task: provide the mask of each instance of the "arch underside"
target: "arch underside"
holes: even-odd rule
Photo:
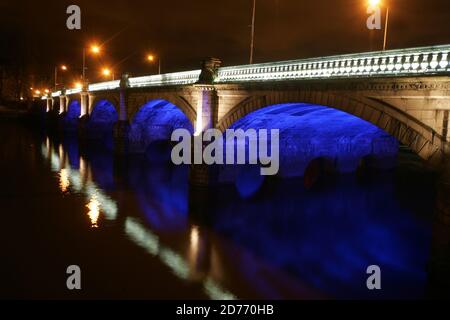
[[[176,105],[163,99],[156,99],[145,103],[136,113],[132,120],[129,135],[129,149],[131,153],[145,153],[150,145],[159,142],[169,142],[171,139],[172,132],[176,129],[182,128],[187,130],[192,134],[194,130],[191,121],[181,109]]]
[[[273,91],[268,94],[263,93],[248,97],[229,110],[219,121],[217,127],[223,131],[241,118],[259,109],[272,105],[286,103],[307,103],[326,106],[343,111],[371,123],[394,137],[401,143],[407,146],[423,159],[433,165],[438,166],[442,158],[442,145],[446,140],[436,133],[433,129],[394,107],[376,100],[359,96],[349,96],[333,92],[313,91],[303,91],[293,91],[281,92]]]
[[[89,97],[90,101],[92,99],[90,103],[91,109],[90,114],[92,114],[95,110],[95,108],[100,104],[104,104],[106,100],[107,101],[109,102],[114,109],[117,114],[119,114],[119,99],[118,94],[101,94],[97,95],[94,95]]]
[[[119,117],[114,104],[110,100],[102,99],[98,99],[93,106],[92,110],[89,116],[87,123],[87,132],[90,139],[98,140],[105,144],[109,148],[113,148],[113,130],[114,126],[117,122]]]
[[[78,124],[78,120],[81,113],[81,105],[79,100],[75,99],[71,99],[69,102],[68,107],[63,119],[64,124],[64,128],[69,131],[76,129]]]
[[[371,161],[376,167],[388,169],[394,167],[398,149],[398,143],[397,139],[370,123],[342,111],[324,106],[301,103],[288,103],[269,106],[250,113],[232,124],[229,129],[241,129],[245,131],[266,129],[269,135],[269,147],[277,141],[270,138],[270,130],[279,130],[279,176],[286,177],[303,176],[307,167],[313,160],[321,158],[330,160],[338,173],[350,173],[356,171],[362,159],[370,156],[375,160]],[[221,172],[221,181],[234,180],[239,180],[239,175],[250,169],[237,166],[223,166]],[[248,153],[250,141],[247,139],[245,147]],[[253,144],[266,142],[258,138]]]
[[[137,114],[142,108],[142,107],[150,102],[155,101],[165,101],[176,106],[186,117],[190,122],[192,126],[195,126],[196,118],[196,110],[192,106],[187,96],[171,93],[158,92],[153,94],[133,93],[129,95],[128,102],[129,102],[128,117],[130,119],[134,119]]]

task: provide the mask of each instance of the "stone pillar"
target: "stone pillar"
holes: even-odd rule
[[[46,108],[46,112],[48,113],[52,111],[53,105],[53,98],[49,96],[48,96],[46,101],[47,103]]]
[[[205,131],[215,127],[217,123],[218,105],[218,96],[214,85],[214,81],[217,76],[218,69],[221,63],[219,59],[209,58],[202,63],[202,69],[199,80],[195,86],[198,88],[198,94],[197,117],[195,127],[195,137],[201,137]],[[203,164],[192,164],[190,170],[190,184],[195,187],[210,187],[215,185],[217,181],[217,168],[201,163]],[[193,145],[193,152],[202,152],[206,145],[202,145],[202,150],[197,150]]]
[[[198,94],[197,117],[195,127],[194,139],[200,139],[206,130],[214,128],[216,123],[217,105],[218,99],[216,89],[211,85],[198,85]],[[216,180],[215,167],[203,163],[201,164],[197,164],[193,163],[191,166],[190,175],[190,183],[193,185],[203,187],[207,187],[215,184]],[[202,150],[198,150],[194,145],[192,154],[202,152],[206,146],[205,142],[202,145]]]
[[[58,98],[60,99],[59,114],[61,115],[65,113],[66,99],[67,98],[63,95],[62,95]]]
[[[57,129],[60,134],[62,134],[64,130],[64,119],[66,115],[66,111],[67,109],[66,104],[67,106],[68,97],[66,97],[64,93],[62,93],[59,98],[60,102],[58,115],[57,120]]]
[[[87,123],[89,119],[89,99],[88,86],[86,82],[83,87],[82,91],[80,93],[80,117],[78,121],[78,137],[81,141],[82,142],[86,141],[88,137],[87,127]],[[84,147],[83,143],[80,143],[80,147]]]
[[[80,114],[80,118],[82,118],[89,115],[88,104],[88,94],[87,90],[86,90],[82,89],[84,90],[80,93],[80,103],[81,109]]]
[[[88,99],[87,97],[88,102],[88,106],[87,111],[88,109],[88,115],[91,115],[94,107],[95,95],[92,93],[88,93]]]
[[[123,74],[121,78],[120,84],[119,95],[119,118],[118,122],[114,125],[114,151],[116,155],[123,155],[128,153],[128,138],[130,127],[128,116],[128,98],[129,78],[129,74]]]
[[[450,247],[450,158],[449,154],[450,148],[449,143],[446,143],[445,152],[447,156],[443,157],[443,165],[438,182],[436,204],[436,218],[433,224],[431,250],[428,265],[429,272],[428,277],[428,290],[427,294],[432,298],[438,298],[450,295],[450,279],[449,275],[450,257],[449,253]]]
[[[217,114],[218,98],[217,93],[213,85],[198,85],[198,102],[197,109],[196,130],[195,134],[199,134],[209,129],[214,128],[217,121]]]
[[[70,101],[69,97],[66,96],[64,110],[65,113],[69,112],[68,111],[68,109]]]

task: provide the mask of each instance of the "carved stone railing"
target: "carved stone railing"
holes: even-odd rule
[[[343,78],[362,77],[391,77],[437,75],[450,75],[450,45],[413,48],[343,55],[306,59],[219,68],[214,83],[233,83],[259,81],[264,81]],[[129,78],[129,88],[135,88],[194,84],[198,82],[201,70],[190,71]],[[120,88],[120,80],[89,84],[88,91],[95,91],[114,90]],[[66,95],[80,93],[82,88],[66,89]],[[61,91],[51,93],[52,98],[61,95]],[[46,95],[43,99],[47,99]]]
[[[449,59],[450,45],[440,46],[416,48],[344,55],[298,60],[220,68],[216,82],[219,83],[279,80],[315,79],[336,78],[367,77],[390,76],[396,77],[418,75],[450,74],[450,63]]]
[[[173,73],[157,75],[129,78],[130,87],[133,88],[144,87],[159,86],[182,85],[192,84],[198,81],[201,70],[195,70],[193,71],[189,71]]]
[[[92,92],[99,91],[109,90],[113,90],[118,88],[120,84],[120,80],[114,80],[116,81],[111,81],[98,83],[90,84],[88,87],[88,91]]]

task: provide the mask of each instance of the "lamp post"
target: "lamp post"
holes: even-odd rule
[[[158,59],[158,74],[161,74],[161,59],[160,57],[156,58],[154,55],[150,54],[147,55],[147,60],[152,63],[157,59]]]
[[[86,49],[88,48],[84,47],[83,50],[83,61],[82,76],[82,80],[83,84],[85,83],[86,79]],[[101,49],[99,46],[94,44],[90,46],[90,51],[91,53],[96,55],[100,53]]]
[[[67,66],[65,65],[58,66],[56,66],[54,72],[54,85],[56,90],[57,85],[58,85],[57,81],[58,75],[58,70],[61,69],[63,71],[67,71]]]
[[[386,18],[385,23],[384,36],[383,47],[383,51],[385,51],[386,50],[387,42],[388,23],[389,19],[389,8],[390,7],[386,6]]]
[[[252,64],[253,64],[254,46],[255,25],[256,11],[256,0],[253,0],[252,20],[251,29],[251,33],[250,52],[250,56],[249,63]]]

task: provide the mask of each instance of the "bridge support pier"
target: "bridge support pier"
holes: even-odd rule
[[[198,91],[197,117],[195,125],[195,136],[203,135],[206,130],[216,127],[218,122],[218,95],[214,85],[214,81],[217,75],[221,62],[219,59],[209,58],[204,61],[202,65],[202,70],[198,82],[195,86],[197,87]],[[195,187],[205,187],[209,189],[213,186],[217,184],[218,175],[214,166],[203,164],[192,164],[190,170],[190,184]],[[201,152],[202,154],[197,156],[203,160],[203,151],[207,144],[202,141],[202,150],[198,150],[193,145],[193,156],[195,152]]]
[[[450,265],[450,259],[448,254],[450,247],[450,169],[449,160],[448,156],[443,162],[447,164],[442,170],[438,183],[437,189],[436,212],[437,216],[433,224],[431,250],[429,260],[428,295],[432,298],[438,298],[444,296],[449,296],[450,292],[450,280],[448,276],[448,272]]]
[[[89,95],[87,91],[87,86],[86,83],[83,89],[80,94],[80,116],[78,120],[77,128],[78,138],[80,145],[81,149],[82,148],[86,146],[86,142],[88,138],[87,126],[89,119],[89,108],[88,110],[89,102]]]
[[[120,120],[115,124],[114,129],[114,153],[117,155],[126,155],[128,152],[128,138],[130,129],[130,125],[128,121],[126,120]]]
[[[123,74],[121,78],[120,84],[119,99],[119,121],[115,124],[113,133],[114,143],[114,153],[119,156],[128,154],[128,143],[130,128],[128,117],[128,104],[129,106],[128,98],[129,78],[129,74]]]
[[[438,219],[438,221],[450,227],[450,165],[447,164],[442,171],[441,175],[438,182],[437,195],[437,202],[436,206]]]
[[[46,105],[46,112],[48,113],[52,111],[53,107],[53,102],[54,102],[52,97],[48,96],[46,102],[47,102]]]
[[[67,109],[68,99],[69,98],[64,95],[61,95],[59,98],[60,101],[59,110],[57,117],[57,130],[61,135],[64,130],[64,119],[67,113]]]

